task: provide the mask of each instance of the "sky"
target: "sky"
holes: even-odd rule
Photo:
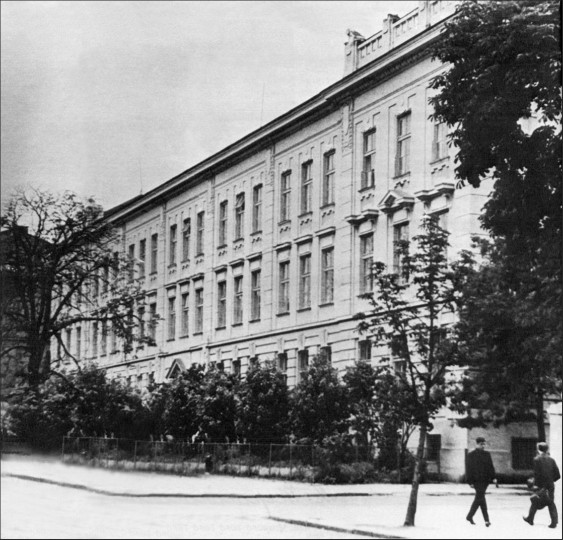
[[[387,13],[403,15],[417,7],[418,1],[153,1],[41,1],[1,1],[1,195],[4,203],[17,187],[30,186],[57,192],[69,189],[84,197],[94,196],[106,209],[158,186],[323,90],[343,77],[346,30],[350,28],[368,37],[380,30]]]

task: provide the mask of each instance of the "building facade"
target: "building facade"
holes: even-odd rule
[[[390,353],[374,349],[358,332],[354,315],[370,307],[359,295],[370,290],[369,268],[375,259],[395,266],[393,242],[416,235],[423,215],[435,213],[450,233],[451,257],[470,245],[470,236],[479,232],[478,217],[487,195],[487,187],[455,190],[453,149],[446,144],[446,125],[430,121],[431,79],[448,68],[431,59],[429,47],[438,38],[445,20],[454,13],[455,1],[421,1],[416,9],[401,18],[389,14],[380,31],[367,39],[349,29],[345,52],[344,77],[314,97],[157,188],[106,213],[120,232],[120,249],[135,262],[132,278],[144,286],[147,295],[138,312],[145,322],[139,331],[153,333],[155,344],[124,355],[110,328],[93,326],[76,330],[68,339],[80,357],[94,360],[114,374],[142,387],[150,381],[161,382],[194,363],[217,366],[244,375],[251,358],[275,361],[285,373],[290,387],[298,383],[313,356],[325,355],[340,372],[360,358],[376,363]],[[431,443],[440,455],[440,472],[455,479],[463,473],[469,433],[455,426],[453,413],[446,411],[438,418]],[[505,443],[498,448],[506,473],[512,470]],[[524,425],[518,435],[525,439],[529,431]],[[162,318],[156,326],[150,322],[157,313]]]

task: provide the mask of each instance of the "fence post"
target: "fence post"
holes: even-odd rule
[[[65,451],[65,442],[66,436],[63,436],[62,445],[62,457],[61,461],[64,462]]]
[[[137,452],[137,440],[135,440],[134,449],[133,466],[134,470],[136,470]]]
[[[315,481],[315,469],[314,471],[315,464],[314,460],[315,452],[315,445],[311,445],[311,479],[313,484]]]
[[[272,443],[270,443],[269,448],[269,455],[268,476],[271,476],[271,469],[272,451]]]
[[[289,479],[293,478],[292,477],[292,446],[290,442],[289,449],[289,458],[290,464]]]

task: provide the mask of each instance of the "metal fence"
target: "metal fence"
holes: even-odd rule
[[[348,446],[337,451],[310,445],[284,444],[224,443],[194,443],[171,441],[140,441],[127,439],[83,437],[73,438],[64,436],[62,448],[62,460],[67,463],[79,463],[108,468],[128,470],[160,471],[183,475],[198,474],[209,472],[234,475],[276,477],[314,482],[333,465],[374,464],[374,447]]]

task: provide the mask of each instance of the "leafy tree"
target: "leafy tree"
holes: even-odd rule
[[[412,238],[417,248],[411,255],[407,241],[397,241],[395,248],[401,260],[400,273],[388,273],[384,262],[373,262],[374,291],[365,295],[372,305],[371,311],[357,315],[361,320],[358,328],[369,335],[376,345],[388,347],[395,360],[404,362],[404,369],[396,372],[404,391],[410,394],[410,410],[413,414],[412,423],[419,428],[419,438],[409,503],[404,525],[414,526],[419,483],[423,467],[424,451],[427,433],[432,429],[432,420],[438,410],[446,404],[445,391],[448,384],[448,368],[452,365],[454,348],[450,333],[443,323],[452,312],[456,291],[456,283],[447,265],[446,252],[448,233],[440,228],[435,217],[426,215],[422,220],[422,233]]]
[[[79,361],[68,349],[64,336],[65,331],[81,323],[96,321],[112,324],[113,331],[123,340],[125,351],[131,351],[133,340],[151,341],[143,336],[136,336],[137,318],[136,302],[143,292],[129,277],[130,262],[111,252],[117,238],[111,225],[104,217],[102,208],[91,199],[83,201],[69,191],[57,196],[44,191],[35,190],[31,192],[20,191],[10,200],[0,222],[3,230],[3,258],[2,264],[3,284],[11,290],[3,291],[2,322],[2,339],[10,345],[1,349],[3,358],[17,350],[23,351],[27,360],[26,373],[27,383],[34,387],[48,378],[57,363],[50,356],[51,343],[55,341],[64,356]],[[108,301],[99,306],[91,293],[96,283],[108,288]]]
[[[346,433],[348,429],[349,408],[345,387],[339,379],[337,371],[325,357],[315,355],[304,377],[294,389],[291,399],[290,412],[290,421],[294,435],[299,439],[304,439],[315,444],[322,444],[323,440],[335,435]]]
[[[204,375],[199,396],[199,408],[198,413],[202,434],[211,442],[235,441],[237,437],[237,413],[238,405],[237,401],[238,379],[234,374],[228,374],[212,366]]]
[[[268,361],[263,364],[254,363],[250,365],[244,381],[240,384],[239,395],[239,434],[247,440],[257,442],[281,442],[285,440],[287,432],[289,408],[289,395],[286,380],[284,374],[278,370],[273,362]]]
[[[463,2],[434,49],[434,56],[451,67],[433,80],[432,86],[440,91],[431,100],[435,110],[434,117],[453,127],[451,142],[458,148],[456,174],[460,182],[478,186],[485,177],[494,180],[494,188],[481,217],[482,226],[491,234],[491,243],[483,245],[484,263],[473,276],[464,293],[467,307],[462,312],[461,334],[466,345],[463,359],[469,366],[474,382],[466,381],[466,390],[459,401],[468,410],[475,407],[491,409],[493,415],[507,420],[518,418],[517,410],[531,405],[536,411],[539,438],[545,439],[543,404],[546,397],[560,390],[561,336],[563,332],[561,304],[561,224],[562,178],[561,85],[561,28],[560,1],[520,1],[506,2]],[[514,381],[514,373],[522,374],[527,380]]]

